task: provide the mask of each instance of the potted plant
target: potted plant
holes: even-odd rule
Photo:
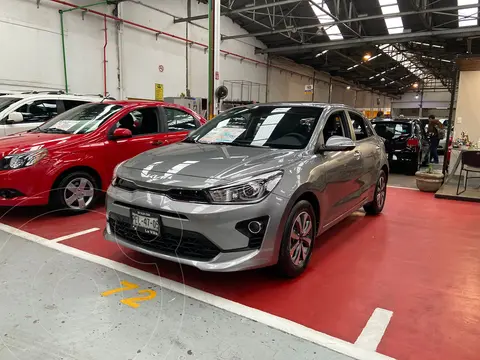
[[[428,166],[427,170],[421,171],[416,172],[415,177],[416,175],[416,183],[417,187],[420,191],[427,192],[437,192],[442,185],[444,177],[443,173],[439,170],[433,170],[432,164]]]

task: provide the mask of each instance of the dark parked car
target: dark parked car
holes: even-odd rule
[[[418,170],[422,163],[426,163],[428,159],[429,148],[427,136],[420,120],[416,119],[400,119],[396,120],[384,120],[371,122],[376,132],[379,136],[385,139],[385,145],[389,158],[389,163],[397,162],[401,162],[407,165],[407,173],[413,175]]]

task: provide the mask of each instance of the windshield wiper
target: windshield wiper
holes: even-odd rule
[[[65,134],[69,134],[71,133],[67,131],[62,129],[52,127],[52,128],[43,129],[43,132],[48,133],[54,133]]]
[[[190,143],[196,143],[196,141],[192,138],[186,138],[181,142]]]

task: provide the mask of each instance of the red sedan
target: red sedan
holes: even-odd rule
[[[205,119],[187,108],[181,106],[159,102],[137,101],[105,101],[101,103],[92,103],[79,106],[60,115],[35,129],[22,133],[0,138],[0,206],[25,206],[53,204],[57,207],[64,208],[74,211],[81,211],[91,208],[100,194],[108,188],[116,165],[125,160],[145,151],[180,141],[191,131],[205,123]]]

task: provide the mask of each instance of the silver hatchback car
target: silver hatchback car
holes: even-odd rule
[[[367,214],[379,214],[385,205],[389,168],[383,140],[377,136],[369,122],[360,112],[346,106],[316,103],[274,103],[235,108],[218,116],[189,135],[183,142],[145,152],[121,164],[116,168],[113,181],[107,193],[107,222],[105,238],[126,247],[157,257],[193,266],[207,271],[234,271],[276,265],[282,274],[292,278],[298,275],[307,267],[317,236],[363,206]]]

